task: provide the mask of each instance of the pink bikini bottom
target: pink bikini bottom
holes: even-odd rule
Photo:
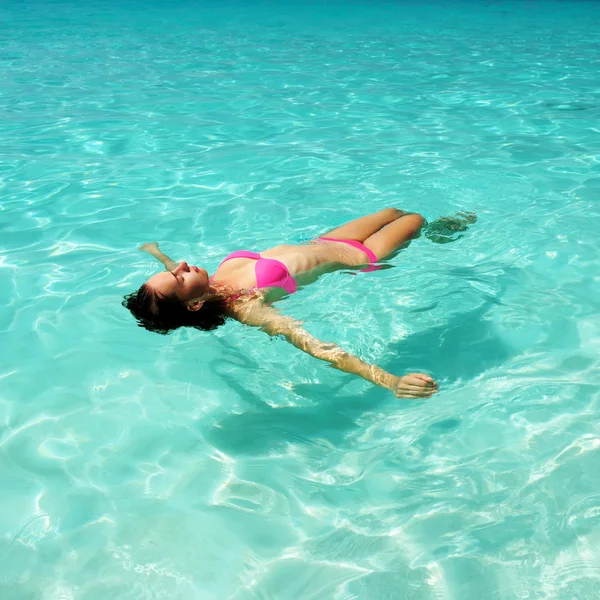
[[[361,272],[368,272],[377,270],[382,267],[375,264],[378,260],[376,256],[373,251],[368,248],[363,244],[357,241],[353,240],[332,238],[326,237],[321,237],[316,240],[319,241],[328,241],[341,242],[352,246],[360,250],[367,256],[369,260],[367,268],[361,270]]]

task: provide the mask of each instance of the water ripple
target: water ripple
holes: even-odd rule
[[[0,328],[4,350],[0,381],[0,598],[89,599],[107,598],[290,599],[596,599],[598,584],[599,491],[597,486],[600,334],[597,226],[600,167],[598,135],[597,20],[591,3],[432,3],[285,4],[204,3],[103,5],[60,1],[2,5],[0,109]],[[230,323],[210,336],[184,331],[163,339],[135,327],[118,303],[157,266],[135,250],[141,242],[158,240],[173,258],[190,258],[212,270],[228,251],[307,241],[348,219],[388,205],[421,212],[430,220],[461,210],[476,211],[480,221],[456,243],[436,245],[421,237],[390,261],[390,268],[367,274],[333,273],[280,304],[312,332],[394,372],[429,371],[442,383],[442,393],[426,403],[400,403],[384,391],[331,369],[263,334]]]

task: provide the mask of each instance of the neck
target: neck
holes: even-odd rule
[[[225,284],[221,283],[216,283],[212,282],[207,293],[204,298],[205,301],[212,299],[216,297],[221,297],[222,299],[226,299],[231,296],[235,295],[235,293],[230,287]]]

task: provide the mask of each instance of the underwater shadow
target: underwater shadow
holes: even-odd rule
[[[500,365],[515,354],[514,349],[504,343],[501,338],[495,331],[492,323],[486,316],[490,309],[489,302],[472,311],[455,314],[446,324],[412,335],[401,341],[390,345],[389,349],[394,358],[381,365],[392,372],[427,372],[440,382],[450,383],[460,379],[470,379],[493,367]]]
[[[236,455],[263,455],[270,452],[284,452],[289,443],[304,444],[328,444],[338,446],[349,432],[357,427],[356,422],[361,416],[393,398],[389,392],[372,385],[358,395],[345,393],[343,389],[355,376],[339,373],[339,385],[315,384],[298,384],[293,388],[297,394],[310,400],[312,406],[271,407],[258,395],[246,389],[231,377],[223,381],[253,408],[241,414],[229,414],[205,432],[205,437],[221,451]],[[498,366],[514,355],[515,351],[505,344],[495,332],[492,323],[486,316],[493,302],[488,301],[476,309],[453,315],[445,325],[412,335],[399,342],[390,345],[388,355],[394,357],[380,364],[388,371],[399,374],[414,371],[430,372],[440,383],[442,394],[444,385],[460,379],[470,379],[491,368]],[[258,373],[259,365],[231,346],[232,353],[236,359],[249,363],[247,367]],[[396,410],[406,410],[412,406],[412,401],[406,402],[399,401]]]

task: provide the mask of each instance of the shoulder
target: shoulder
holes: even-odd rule
[[[248,323],[258,318],[266,312],[268,312],[268,307],[264,302],[264,293],[258,290],[250,295],[243,295],[227,304],[227,311],[229,316],[243,323]]]
[[[271,335],[288,334],[298,323],[288,316],[283,315],[273,307],[258,300],[246,302],[232,307],[232,317],[242,323],[254,327],[260,328]]]

